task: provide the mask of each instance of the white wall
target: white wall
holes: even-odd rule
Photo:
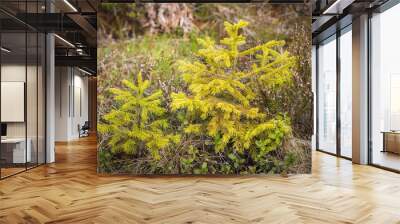
[[[12,64],[3,64],[1,67],[1,82],[24,82],[26,85],[26,108],[25,105],[20,108],[22,114],[26,112],[26,120],[19,122],[5,122],[7,125],[7,138],[24,138],[26,135],[31,145],[29,146],[32,151],[32,161],[35,162],[38,157],[40,163],[44,163],[45,138],[44,140],[45,131],[44,128],[45,124],[44,111],[44,82],[43,78],[42,67],[38,67],[30,65],[26,66],[23,64],[14,63]],[[14,108],[6,107],[2,107],[1,110],[8,113],[16,113],[15,111],[6,111]],[[24,90],[20,90],[21,94],[24,94]],[[7,97],[7,95],[3,95],[2,98]]]
[[[24,65],[12,64],[1,65],[1,81],[16,81],[25,82],[25,77],[26,71],[25,63]],[[7,137],[25,137],[25,122],[10,122],[8,123],[7,124]],[[6,110],[8,108],[1,108],[2,110]]]
[[[74,93],[73,91],[74,96],[72,96],[74,100],[73,104],[74,106],[71,111],[72,111],[73,118],[71,121],[71,135],[75,137],[73,138],[79,137],[78,126],[78,124],[82,126],[86,120],[87,122],[88,120],[88,78],[80,75],[83,75],[79,71],[79,75],[75,75],[77,70],[75,70],[74,81],[73,86],[74,84]]]
[[[67,141],[79,138],[78,125],[83,125],[85,121],[88,121],[88,78],[84,76],[84,74],[75,68],[67,67],[56,67],[56,76],[55,107],[55,141]]]
[[[70,80],[69,73],[69,67],[56,67],[55,70],[55,141],[64,141],[68,140],[69,124],[68,126],[69,110],[69,96],[68,96]]]
[[[5,64],[1,66],[1,82],[26,82],[25,78],[26,74],[26,68],[29,75],[34,73],[36,76],[36,67],[32,66],[25,67],[25,65],[13,64]],[[7,122],[7,137],[25,137],[25,130],[26,122]],[[27,88],[27,106],[34,107],[34,111],[36,112],[36,88]],[[32,113],[32,108],[31,110],[27,109],[27,118],[29,123],[28,125],[28,129],[32,127],[36,130],[36,121],[37,117],[36,113]],[[36,86],[36,80],[28,80],[30,85]],[[3,110],[7,110],[9,108],[0,108]],[[30,123],[34,120],[34,124]],[[31,137],[29,134],[29,132],[27,137]],[[28,75],[28,79],[31,77]]]

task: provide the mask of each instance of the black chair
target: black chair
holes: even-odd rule
[[[79,132],[79,138],[83,137],[87,137],[89,134],[90,125],[89,121],[85,121],[84,125],[81,128],[79,124],[78,126]]]

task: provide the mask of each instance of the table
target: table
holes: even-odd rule
[[[383,148],[382,152],[389,152],[393,153],[400,154],[400,131],[384,131],[380,133],[383,133]]]

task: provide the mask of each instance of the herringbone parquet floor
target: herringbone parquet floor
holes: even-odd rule
[[[400,175],[381,170],[373,167],[353,165],[348,161],[317,152],[313,154],[313,174],[292,176],[288,178],[275,176],[239,177],[214,178],[208,177],[160,177],[150,178],[121,176],[117,177],[101,176],[96,175],[96,143],[93,137],[81,141],[57,145],[57,163],[40,167],[22,174],[0,181],[0,223],[143,223],[308,223],[368,223],[375,224],[400,223]]]

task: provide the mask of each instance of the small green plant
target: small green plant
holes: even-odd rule
[[[246,44],[246,38],[240,34],[240,30],[249,24],[244,21],[240,21],[236,24],[224,23],[227,37],[221,40],[219,46],[211,38],[198,39],[202,47],[197,53],[199,59],[192,62],[182,61],[179,69],[183,74],[183,78],[188,87],[188,93],[182,92],[172,94],[172,107],[174,111],[185,109],[189,123],[185,129],[185,133],[201,135],[205,134],[213,139],[215,152],[222,152],[227,148],[232,148],[237,152],[243,153],[247,149],[252,155],[253,159],[257,160],[274,150],[280,145],[285,135],[290,132],[290,125],[288,119],[280,115],[269,118],[267,111],[258,103],[257,99],[262,98],[262,94],[267,88],[272,91],[285,84],[289,84],[291,79],[291,69],[294,64],[294,58],[286,52],[280,52],[277,48],[284,45],[284,41],[272,41],[241,51],[242,46]],[[233,159],[234,165],[238,162]]]
[[[296,59],[283,49],[284,41],[272,41],[254,46],[246,41],[246,37],[242,33],[248,22],[240,21],[234,24],[224,23],[227,37],[217,42],[208,37],[193,40],[199,35],[193,33],[189,40],[172,39],[168,36],[160,36],[156,39],[146,38],[135,43],[125,42],[119,48],[125,49],[126,57],[130,55],[138,55],[121,74],[116,72],[123,66],[112,67],[118,78],[107,80],[111,86],[119,86],[121,79],[133,79],[133,82],[124,80],[121,88],[111,88],[107,93],[111,94],[107,102],[111,105],[101,117],[98,129],[101,135],[100,141],[99,168],[105,172],[120,172],[138,174],[228,174],[287,173],[298,158],[282,149],[282,143],[286,143],[286,139],[292,137],[290,118],[280,110],[272,109],[270,96],[291,85],[292,71]],[[145,76],[145,81],[141,74],[131,76],[129,70],[141,70]],[[109,55],[109,61],[113,61],[113,57]]]
[[[154,159],[159,160],[160,156],[159,151],[167,147],[171,143],[180,141],[180,135],[167,134],[165,130],[169,127],[167,120],[162,118],[166,110],[160,106],[162,93],[159,89],[153,93],[146,91],[150,86],[150,81],[142,79],[141,72],[137,76],[137,82],[135,83],[125,80],[121,83],[128,89],[119,89],[113,88],[109,91],[114,95],[114,99],[118,105],[108,113],[103,116],[104,122],[100,124],[98,129],[102,135],[110,135],[107,144],[113,153],[122,152],[129,154],[139,154],[145,151],[149,151]]]

